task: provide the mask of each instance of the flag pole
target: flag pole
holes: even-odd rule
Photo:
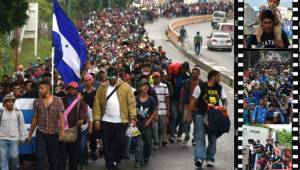
[[[54,48],[52,45],[51,52],[51,64],[52,62],[51,67],[51,88],[52,86],[51,91],[53,95],[54,93]],[[54,0],[52,0],[52,4],[51,2],[52,8],[52,12],[54,15],[54,7],[53,9],[54,4]],[[53,40],[53,37],[52,38]]]
[[[53,95],[54,91],[54,47],[52,47],[51,60],[52,61],[51,68],[51,77],[52,75],[51,79],[52,93]]]

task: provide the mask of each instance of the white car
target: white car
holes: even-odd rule
[[[216,30],[220,32],[224,32],[229,33],[232,39],[233,39],[234,35],[234,28],[233,23],[218,23],[215,28]]]
[[[214,11],[212,15],[212,19],[211,24],[213,28],[215,27],[217,23],[226,23],[227,21],[227,13],[223,11]]]
[[[229,33],[221,32],[214,32],[207,36],[207,46],[208,50],[219,49],[227,50],[231,52],[232,50],[232,41],[231,37]]]

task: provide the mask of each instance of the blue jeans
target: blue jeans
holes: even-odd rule
[[[158,118],[158,137],[160,145],[163,141],[167,141],[167,131],[166,133],[167,128],[165,123],[165,119],[168,117],[165,115],[159,115]]]
[[[197,43],[195,45],[195,54],[198,55],[200,54],[201,45]]]
[[[179,107],[179,102],[175,100],[174,99],[171,103],[171,113],[170,117],[171,116],[169,128],[171,129],[169,129],[170,131],[170,135],[171,137],[175,137],[177,124],[176,123],[179,116],[179,110],[178,105]]]
[[[83,165],[87,165],[88,163],[88,150],[87,146],[88,138],[88,131],[87,129],[81,132],[81,142],[80,157],[80,164]]]
[[[137,139],[137,143],[135,153],[135,158],[137,162],[142,162],[143,164],[145,157],[147,160],[150,156],[151,152],[152,138],[151,137],[151,131],[150,127],[145,128],[143,127],[138,129],[141,131],[141,136],[138,136]]]
[[[152,122],[150,126],[151,128],[153,143],[153,145],[157,145],[158,146],[160,144],[158,130],[158,123],[159,122],[156,121]]]
[[[185,135],[190,134],[191,124],[191,123],[184,121],[183,126],[183,133],[187,134]],[[196,112],[192,112],[192,120],[195,126],[195,118],[197,114]],[[193,136],[195,136],[195,129],[194,127]]]
[[[205,161],[203,160],[215,162],[216,144],[216,134],[212,133],[211,134],[207,134],[208,136],[208,145],[206,149],[206,134],[204,124],[204,116],[199,114],[198,113],[195,117],[195,137],[196,143],[194,155],[195,155],[195,160],[200,160]]]
[[[18,156],[19,152],[18,147],[18,141],[8,140],[2,140],[1,138],[0,143],[0,152],[1,170],[9,170],[9,163],[10,161],[12,166],[12,170],[17,170],[19,167],[19,163]]]

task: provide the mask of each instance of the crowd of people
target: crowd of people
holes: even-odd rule
[[[288,124],[291,122],[293,114],[292,107],[293,109],[292,100],[292,82],[293,82],[291,70],[291,61],[268,61],[266,62],[259,62],[253,66],[248,68],[244,72],[244,111],[243,115],[244,119],[244,124]]]
[[[155,46],[155,44],[147,35],[144,27],[145,19],[144,13],[136,8],[129,8],[125,9],[106,9],[99,13],[93,12],[84,20],[77,22],[79,33],[87,48],[89,57],[82,73],[82,81],[65,83],[58,73],[54,71],[54,86],[52,90],[51,59],[46,58],[44,63],[39,60],[35,63],[30,63],[27,68],[20,64],[13,76],[4,75],[1,83],[0,100],[4,107],[3,115],[9,112],[20,112],[12,107],[16,99],[25,98],[37,98],[33,105],[34,114],[27,142],[36,141],[36,168],[40,170],[48,169],[66,169],[68,163],[69,170],[76,170],[80,164],[81,169],[86,169],[89,157],[94,161],[104,154],[106,169],[116,170],[120,168],[121,160],[130,158],[130,151],[134,150],[135,160],[135,165],[138,169],[149,163],[151,152],[178,141],[186,145],[192,139],[192,143],[195,148],[195,166],[201,167],[205,160],[208,167],[212,167],[215,159],[217,135],[213,133],[209,134],[209,144],[206,150],[205,139],[204,118],[208,108],[207,104],[216,105],[223,105],[222,111],[226,111],[227,105],[226,95],[220,83],[220,73],[214,70],[208,73],[208,82],[203,82],[199,78],[201,69],[197,66],[191,69],[188,62],[179,63],[171,62],[163,48]],[[203,9],[205,5],[209,6],[207,13],[220,8],[209,3],[188,6],[176,4],[171,5],[176,11],[174,15],[181,9]],[[6,132],[0,130],[0,144],[6,147],[1,141],[18,139],[24,142],[24,137],[18,137],[24,132],[20,129],[19,133],[13,133],[14,139],[6,137],[10,131]],[[8,155],[4,155],[1,148],[1,170],[8,170]],[[128,127],[137,127],[138,137],[125,136]],[[16,119],[9,120],[24,124],[22,114],[17,114]],[[196,124],[193,136],[190,136],[190,129],[192,121]],[[7,125],[8,119],[2,119],[1,126],[12,126],[16,124]],[[12,155],[8,154],[10,158],[16,159],[16,154]],[[70,131],[58,127],[67,127]],[[13,164],[17,167],[17,160]],[[228,5],[229,10],[233,5]],[[36,129],[36,137],[33,136]],[[18,145],[17,141],[14,146]]]
[[[266,144],[265,146],[261,144],[259,140],[248,139],[248,144],[250,145],[249,152],[248,169],[251,170],[265,170],[265,169],[269,170],[278,169],[291,170],[292,168],[291,154],[290,151],[283,146],[277,141],[273,142],[275,141],[272,139],[266,139]]]

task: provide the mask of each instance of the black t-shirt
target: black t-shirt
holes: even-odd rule
[[[269,144],[266,144],[265,149],[266,147],[266,151],[270,151],[272,154],[273,149],[273,145]]]
[[[184,29],[180,29],[180,35],[181,37],[185,37],[186,35],[186,30]]]
[[[222,86],[218,85],[212,86],[208,86],[208,85],[207,81],[199,86],[201,91],[200,95],[198,99],[198,104],[199,114],[204,115],[206,114],[208,108],[208,104],[211,104],[215,106],[219,106],[219,100],[221,99],[222,91]]]
[[[156,106],[156,103],[153,97],[149,96],[147,100],[143,102],[142,103],[137,95],[136,99],[137,115],[138,120],[137,125],[139,128],[143,126],[144,122],[152,115],[155,110]]]
[[[149,87],[148,94],[150,96],[154,99],[156,104],[158,104],[158,99],[155,89],[151,87]],[[134,93],[134,94],[137,98],[140,92],[138,88]]]
[[[263,42],[264,48],[276,48],[275,44],[274,43],[275,36],[274,33],[269,34],[263,33],[261,39],[262,44]],[[255,35],[253,35],[249,37],[248,42],[248,48],[253,48],[250,46],[254,45],[257,45],[257,40]],[[290,44],[287,37],[287,36],[283,29],[282,32],[282,39],[284,44],[284,48],[288,48]]]
[[[88,104],[91,109],[93,108],[93,104],[95,99],[96,91],[95,89],[91,92],[90,93],[85,90],[83,92],[83,99],[86,103],[87,104]]]

